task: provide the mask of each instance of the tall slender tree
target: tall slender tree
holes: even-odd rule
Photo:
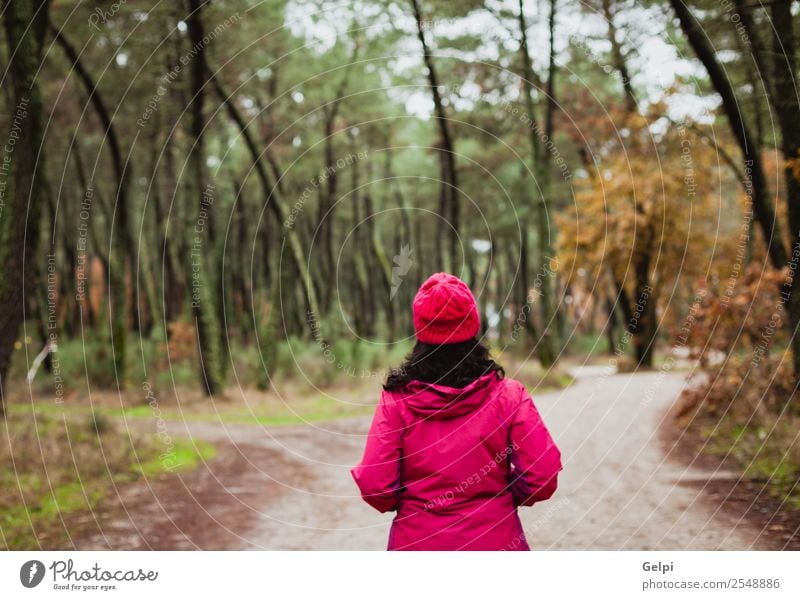
[[[549,34],[548,71],[544,92],[544,115],[543,124],[537,119],[535,93],[536,79],[529,48],[528,27],[523,0],[518,1],[518,18],[520,41],[519,50],[522,67],[522,85],[527,115],[527,124],[536,190],[532,193],[537,237],[537,252],[539,265],[548,267],[553,245],[554,229],[551,217],[552,209],[550,196],[552,192],[551,155],[544,146],[552,144],[553,122],[555,107],[555,33],[556,1],[551,0],[548,24]],[[553,283],[548,275],[540,278],[539,293],[542,323],[541,337],[535,340],[538,357],[543,366],[548,367],[557,361],[559,341]],[[531,319],[532,300],[526,290],[525,301],[527,320]],[[528,244],[524,243],[520,247],[527,250]],[[526,256],[523,264],[530,264]],[[532,333],[534,329],[527,329]]]
[[[788,260],[777,216],[773,207],[760,150],[742,111],[731,82],[721,65],[712,45],[698,20],[683,0],[670,0],[670,4],[679,20],[682,29],[699,60],[703,63],[715,90],[721,96],[723,109],[727,117],[733,134],[742,153],[748,183],[752,190],[752,199],[753,213],[761,228],[772,264],[779,269],[787,264]]]
[[[217,263],[214,259],[215,245],[211,233],[215,186],[208,185],[204,135],[206,127],[204,104],[207,83],[206,42],[201,12],[202,8],[201,0],[188,0],[187,22],[189,37],[195,51],[190,68],[190,86],[192,95],[189,108],[190,118],[189,131],[193,142],[189,153],[187,186],[191,190],[187,197],[196,202],[192,221],[187,226],[187,234],[191,239],[187,268],[192,277],[191,308],[196,330],[201,373],[201,381],[206,394],[213,395],[223,391],[224,383],[223,353],[220,344],[221,337],[219,315],[216,305],[217,295],[213,290],[217,290],[216,279],[213,270]]]
[[[0,3],[8,48],[9,63],[7,76],[11,81],[2,85],[11,87],[14,107],[7,139],[15,140],[13,146],[0,164],[0,194],[2,210],[0,214],[0,324],[0,415],[4,415],[5,381],[19,328],[25,317],[25,299],[34,290],[33,266],[39,239],[40,221],[45,201],[43,140],[43,106],[38,77],[48,19],[49,0],[5,0]]]
[[[117,131],[108,108],[94,79],[81,59],[79,53],[58,26],[51,22],[50,29],[58,45],[63,49],[84,89],[88,99],[91,103],[103,128],[104,138],[109,147],[116,184],[110,242],[116,237],[120,240],[110,250],[108,281],[109,293],[108,297],[109,319],[116,377],[119,384],[124,386],[127,348],[127,316],[126,271],[132,278],[135,271],[135,244],[133,239],[129,212],[129,185],[132,167],[130,160],[125,160]]]
[[[411,0],[418,36],[422,49],[424,62],[435,111],[435,118],[439,133],[438,147],[440,158],[441,175],[439,208],[440,220],[437,226],[437,248],[439,268],[454,270],[457,265],[460,218],[459,191],[453,140],[441,92],[440,83],[433,56],[426,35],[426,22],[420,0]],[[445,246],[445,240],[450,241]]]

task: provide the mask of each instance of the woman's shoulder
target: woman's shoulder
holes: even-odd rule
[[[498,399],[510,410],[514,410],[524,401],[530,397],[528,390],[523,383],[515,379],[508,377],[503,377],[499,383],[499,388]]]
[[[527,390],[523,383],[516,379],[506,376],[502,376],[501,382],[506,392],[522,394],[523,393],[527,394]]]

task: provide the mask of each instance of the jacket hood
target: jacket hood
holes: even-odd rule
[[[415,380],[408,384],[402,396],[408,407],[414,412],[431,419],[447,419],[461,416],[474,411],[490,397],[496,390],[501,381],[493,371],[475,380],[463,388],[459,388],[423,382]]]

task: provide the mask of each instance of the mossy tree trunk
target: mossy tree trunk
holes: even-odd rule
[[[0,2],[8,49],[9,63],[6,76],[11,82],[3,81],[3,87],[11,86],[14,106],[4,146],[9,150],[0,163],[0,193],[4,202],[0,218],[0,327],[0,416],[4,415],[5,382],[19,328],[24,319],[25,300],[34,288],[33,266],[39,239],[40,220],[45,202],[43,140],[43,113],[42,98],[37,80],[46,30],[49,4],[47,0],[13,0]]]
[[[188,173],[187,186],[190,190],[188,197],[195,208],[192,221],[186,225],[190,251],[186,258],[191,290],[190,297],[191,311],[195,324],[201,373],[201,381],[205,394],[212,395],[222,392],[224,387],[224,369],[219,317],[216,305],[214,266],[218,263],[214,260],[216,249],[211,232],[215,198],[215,187],[208,183],[204,140],[205,118],[204,105],[207,69],[205,55],[205,45],[200,0],[188,0],[188,12],[187,22],[190,41],[197,52],[190,66],[190,92],[192,96],[189,109],[190,117],[189,132],[193,142],[188,159]]]
[[[550,4],[549,32],[550,36],[548,76],[546,86],[545,113],[543,125],[537,121],[534,94],[534,84],[539,81],[534,72],[528,44],[527,25],[523,2],[519,0],[517,17],[520,31],[520,44],[519,49],[522,66],[522,80],[532,161],[538,191],[533,194],[536,223],[538,261],[544,274],[539,279],[538,292],[542,321],[541,336],[534,340],[537,357],[544,367],[549,367],[556,362],[558,355],[558,326],[556,314],[555,290],[550,273],[550,258],[553,254],[552,243],[554,229],[551,219],[552,209],[550,205],[551,183],[550,155],[543,146],[550,143],[553,132],[553,114],[555,109],[554,88],[555,73],[554,38],[556,9],[554,0]],[[537,329],[526,325],[526,331],[533,335]],[[529,291],[525,290],[526,306],[530,304]],[[527,239],[521,246],[527,250]],[[522,263],[529,264],[527,255]],[[524,273],[524,279],[528,279],[528,273]],[[526,321],[532,318],[528,314]]]

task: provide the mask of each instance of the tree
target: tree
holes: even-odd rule
[[[745,170],[746,175],[752,172],[749,180],[753,188],[753,208],[764,233],[773,265],[778,268],[788,266],[790,274],[786,284],[789,313],[788,323],[793,334],[791,343],[795,376],[800,380],[800,337],[796,334],[800,321],[800,279],[795,274],[800,248],[800,173],[795,167],[800,153],[800,103],[796,86],[796,46],[790,0],[777,0],[769,4],[772,49],[769,53],[752,13],[761,9],[737,0],[738,14],[746,35],[746,47],[751,53],[768,100],[778,119],[780,146],[784,161],[784,175],[786,183],[786,201],[789,227],[788,236],[790,255],[786,254],[784,240],[771,206],[761,156],[761,147],[750,131],[740,109],[732,86],[721,67],[714,51],[694,14],[681,0],[671,0],[671,4],[691,45],[706,69],[715,89],[720,95],[734,135],[750,168]]]
[[[98,86],[80,58],[78,53],[58,26],[50,21],[50,28],[55,40],[64,51],[79,78],[103,128],[103,140],[108,142],[116,184],[110,239],[113,239],[115,230],[119,240],[115,248],[111,249],[110,253],[116,260],[109,259],[107,276],[110,293],[108,303],[115,372],[118,382],[124,386],[126,363],[127,312],[126,307],[126,270],[132,277],[135,271],[134,264],[135,249],[129,212],[129,184],[132,167],[129,161],[124,160],[119,139],[109,111],[100,93]]]
[[[203,388],[207,395],[213,395],[224,391],[224,369],[219,317],[216,305],[217,296],[210,291],[218,289],[213,273],[215,245],[211,232],[214,206],[214,186],[208,185],[204,137],[206,122],[204,107],[208,68],[205,57],[206,44],[201,12],[201,0],[188,0],[188,11],[187,22],[190,40],[196,53],[191,63],[190,72],[191,91],[189,131],[193,142],[188,159],[188,197],[196,200],[196,217],[187,229],[191,251],[188,259],[187,272],[192,274],[191,308],[196,330],[198,350]]]
[[[339,115],[342,103],[349,86],[354,64],[358,59],[361,48],[360,40],[356,39],[353,44],[353,48],[345,66],[339,82],[334,93],[333,99],[323,105],[324,161],[324,170],[328,174],[325,188],[321,193],[321,199],[319,211],[317,237],[322,250],[322,259],[321,264],[323,273],[334,273],[335,266],[333,244],[333,220],[337,197],[338,177],[336,163],[335,146],[336,122]],[[327,286],[323,298],[322,309],[327,315],[330,305],[332,286]]]
[[[651,367],[659,329],[659,302],[674,300],[675,291],[688,289],[700,277],[710,270],[710,266],[697,259],[711,243],[715,225],[714,178],[719,177],[714,164],[714,158],[699,135],[685,127],[676,127],[657,140],[649,131],[644,115],[625,115],[631,133],[624,144],[618,142],[597,159],[602,167],[599,174],[584,181],[576,195],[579,210],[576,218],[560,216],[559,257],[570,277],[569,282],[589,288],[603,285],[608,277],[616,293],[627,331],[618,347],[623,350],[631,341],[638,366]],[[659,114],[664,107],[654,106],[654,114]],[[671,307],[667,304],[661,306],[662,313]]]
[[[553,118],[556,104],[555,97],[555,34],[556,0],[550,0],[550,10],[548,22],[549,37],[548,72],[545,87],[544,127],[537,121],[534,94],[535,78],[528,43],[528,29],[523,0],[518,0],[518,16],[520,35],[519,49],[522,66],[522,85],[524,92],[528,131],[536,186],[538,190],[533,199],[537,234],[537,252],[539,265],[548,266],[553,253],[552,242],[555,232],[551,219],[552,207],[551,198],[551,155],[545,147],[552,143],[553,129]],[[539,293],[543,326],[540,338],[535,340],[538,357],[543,366],[548,367],[557,362],[559,339],[556,313],[557,309],[551,277],[540,277]],[[525,294],[525,308],[530,312],[530,300],[527,288]],[[521,247],[523,252],[527,252],[527,231]],[[527,323],[529,333],[536,335],[535,330]],[[528,265],[527,255],[522,264]],[[523,273],[527,282],[528,273]],[[531,319],[529,314],[526,321]]]
[[[221,102],[223,102],[229,115],[239,129],[250,155],[265,198],[265,203],[274,215],[277,221],[288,247],[291,263],[300,275],[300,285],[303,291],[306,307],[306,316],[315,322],[309,324],[313,339],[320,341],[321,339],[317,321],[321,315],[316,292],[304,255],[299,235],[282,201],[279,182],[274,184],[262,158],[262,154],[248,128],[245,120],[236,106],[234,97],[225,90],[219,77],[212,77],[212,84]],[[273,168],[278,169],[276,163],[272,161]],[[283,175],[277,172],[279,181]]]
[[[800,248],[800,170],[795,168],[800,158],[800,104],[798,100],[796,58],[796,45],[790,0],[775,0],[771,5],[771,11],[773,30],[773,83],[774,92],[769,96],[778,116],[781,134],[781,148],[784,160],[784,172],[786,183],[786,199],[788,212],[790,260],[789,307],[789,323],[792,334],[793,365],[796,379],[800,380],[800,336],[797,331],[800,326],[800,277],[797,271]]]
[[[619,74],[623,86],[625,101],[625,105],[627,113],[634,113],[638,111],[638,100],[631,81],[630,73],[625,56],[618,38],[618,30],[614,20],[615,12],[614,0],[602,0],[601,6],[603,15],[607,23],[607,34],[608,40],[611,46],[611,56],[614,67]]]
[[[423,52],[423,56],[432,97],[440,137],[438,145],[441,169],[440,200],[439,208],[440,218],[437,231],[439,268],[454,270],[457,264],[460,219],[459,192],[453,141],[440,89],[440,83],[431,51],[425,34],[426,23],[419,0],[411,0],[412,7],[417,29],[417,33]],[[444,241],[446,237],[450,241],[445,252]],[[445,226],[449,224],[449,231],[445,237]]]
[[[772,263],[777,268],[783,267],[788,261],[777,217],[773,209],[760,150],[740,108],[733,86],[717,58],[714,50],[700,24],[683,0],[670,0],[670,4],[679,20],[682,29],[699,60],[703,63],[716,92],[720,95],[723,107],[732,131],[742,153],[749,186],[752,190],[752,202],[754,214],[762,231]]]
[[[17,334],[25,316],[25,300],[35,287],[32,276],[39,239],[40,221],[44,205],[43,106],[38,77],[48,19],[49,0],[7,0],[2,2],[2,14],[9,54],[9,66],[8,70],[14,105],[14,111],[7,139],[14,140],[12,152],[4,156],[0,178],[3,207],[0,216],[0,304],[3,308],[0,312],[0,415],[4,415],[4,387]]]

